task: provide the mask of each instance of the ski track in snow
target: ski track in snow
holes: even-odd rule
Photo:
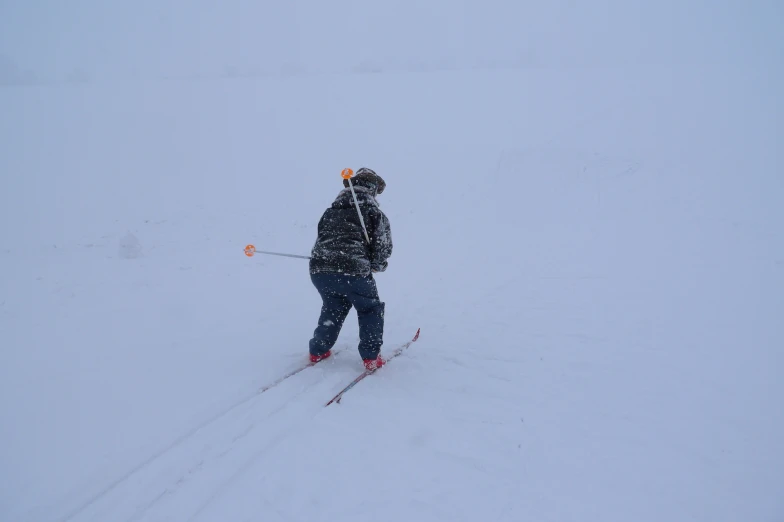
[[[234,472],[230,472],[227,478],[221,479],[214,491],[189,519],[193,519],[234,480],[257,460],[295,429],[304,424],[321,410],[318,406],[308,402],[310,416],[274,427],[273,431],[260,439],[255,437],[249,448],[243,452],[238,446],[253,433],[257,434],[260,425],[272,419],[286,408],[291,410],[293,402],[323,381],[323,373],[345,349],[337,348],[332,359],[297,374],[264,392],[258,391],[242,399],[198,425],[106,487],[62,519],[63,522],[86,520],[102,520],[100,503],[122,505],[126,492],[120,490],[133,480],[138,485],[148,483],[158,485],[162,483],[160,476],[166,476],[166,488],[157,493],[149,492],[153,497],[141,505],[125,508],[133,511],[132,515],[112,516],[129,522],[143,520],[161,503],[168,497],[174,496],[188,483],[197,481],[200,473],[211,474],[211,467],[232,456],[235,462],[245,462]],[[299,390],[289,396],[283,395],[263,415],[257,410],[260,406],[255,403],[263,398],[271,402],[279,389],[297,386],[294,381],[299,381]],[[332,374],[329,379],[333,386],[348,377],[351,372],[340,372]],[[307,379],[306,374],[316,373],[315,377]],[[134,504],[140,504],[141,498],[135,498]],[[209,481],[215,481],[215,475],[211,475]],[[198,461],[194,462],[194,455],[199,455]],[[197,450],[204,444],[204,451]],[[324,395],[315,395],[320,400]],[[112,494],[120,499],[114,500]],[[233,427],[227,430],[226,425]]]

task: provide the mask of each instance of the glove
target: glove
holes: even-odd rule
[[[382,263],[375,263],[371,264],[371,270],[373,273],[384,272],[387,268],[388,264],[387,260]]]

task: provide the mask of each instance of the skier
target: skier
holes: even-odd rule
[[[329,357],[346,317],[353,305],[357,312],[360,334],[359,353],[367,370],[379,369],[385,362],[379,354],[383,341],[385,303],[380,301],[373,273],[385,271],[393,248],[389,221],[379,207],[376,197],[384,191],[386,185],[383,179],[369,168],[360,168],[351,180],[356,198],[356,203],[347,179],[343,180],[344,187],[330,207],[323,214],[319,222],[317,239],[311,253],[310,268],[311,279],[323,302],[317,328],[309,344],[310,360],[315,363]],[[359,217],[357,205],[362,214],[366,232]]]

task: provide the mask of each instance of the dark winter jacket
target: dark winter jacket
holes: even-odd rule
[[[393,249],[389,220],[380,209],[375,197],[373,189],[356,184],[354,188],[370,241],[368,245],[361,225],[350,188],[342,190],[331,206],[324,213],[318,224],[318,236],[311,254],[310,273],[336,273],[359,276],[367,276],[374,272],[383,272],[386,268]]]

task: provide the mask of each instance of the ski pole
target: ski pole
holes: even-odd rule
[[[244,251],[246,256],[251,257],[256,253],[257,253],[287,257],[306,259],[312,259],[308,256],[296,255],[292,254],[280,253],[257,250],[254,245],[247,245]]]
[[[368,235],[357,199],[351,180],[354,171],[350,168],[345,168],[341,173],[342,178],[348,181],[349,186],[351,190],[361,225],[363,229],[364,234],[368,244],[370,244],[370,240]]]

